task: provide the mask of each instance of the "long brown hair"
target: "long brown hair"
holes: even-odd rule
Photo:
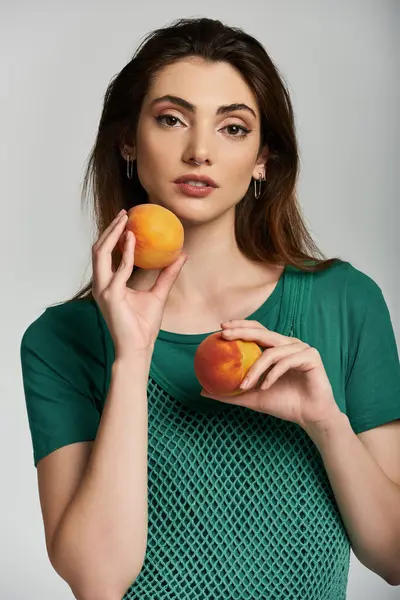
[[[122,208],[129,210],[132,206],[148,202],[147,194],[139,181],[135,162],[132,179],[126,177],[126,163],[121,154],[122,145],[134,139],[142,102],[158,71],[176,61],[189,56],[200,57],[209,62],[226,61],[240,72],[256,97],[261,115],[260,150],[267,144],[269,151],[266,177],[259,199],[255,198],[252,184],[235,208],[235,233],[238,246],[244,255],[253,260],[264,260],[274,264],[288,264],[307,272],[325,270],[340,259],[327,259],[318,248],[307,229],[298,203],[296,189],[299,167],[299,157],[293,110],[288,90],[281,74],[260,42],[240,28],[228,26],[219,20],[204,18],[175,19],[171,24],[148,33],[139,45],[131,60],[111,81],[106,91],[97,134],[84,177],[81,202],[85,204],[89,183],[92,188],[92,209],[98,237]],[[93,276],[87,285],[76,293],[69,301],[92,297]],[[119,249],[115,248],[112,259],[116,269],[121,259]]]

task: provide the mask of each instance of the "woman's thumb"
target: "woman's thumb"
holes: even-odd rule
[[[162,270],[156,280],[150,291],[154,292],[161,300],[165,302],[172,287],[175,282],[188,258],[188,255],[182,251],[178,258],[170,265]]]

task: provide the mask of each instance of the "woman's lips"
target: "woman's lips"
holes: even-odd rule
[[[208,185],[206,186],[195,186],[188,183],[181,182],[175,184],[180,190],[180,191],[186,195],[194,197],[204,197],[208,196],[211,192],[217,189]]]

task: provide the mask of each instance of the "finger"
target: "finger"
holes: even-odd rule
[[[222,337],[228,340],[241,339],[245,341],[253,341],[263,346],[268,347],[280,346],[292,343],[294,339],[269,330],[263,327],[246,328],[242,327],[237,328],[233,327],[234,328],[223,329],[221,332]]]
[[[242,329],[251,328],[255,328],[262,329],[268,331],[284,338],[288,341],[285,342],[288,343],[298,342],[302,341],[297,338],[292,337],[284,336],[276,332],[273,332],[257,321],[245,319],[241,320],[232,320],[224,322],[220,324],[223,330],[227,330],[235,328],[244,328]]]
[[[136,239],[134,233],[128,230],[125,235],[124,244],[124,248],[122,256],[121,261],[114,275],[114,277],[111,283],[112,286],[118,286],[126,284],[126,283],[131,275],[134,265],[134,252],[136,243]]]
[[[285,373],[289,370],[292,369],[300,370],[304,372],[314,369],[317,365],[315,358],[314,348],[307,348],[307,349],[284,358],[278,362],[268,374],[262,384],[260,389],[264,390],[270,387]]]
[[[103,242],[109,233],[114,227],[122,216],[124,214],[126,214],[126,210],[122,209],[111,222],[109,225],[104,231],[94,245],[94,246],[99,247]]]
[[[253,328],[264,328],[264,327],[260,322],[252,320],[242,319],[234,319],[236,320],[231,320],[220,323],[223,328],[228,328],[232,327],[237,328],[241,327],[246,328],[250,327]]]
[[[150,290],[152,292],[160,299],[164,305],[166,301],[169,293],[188,257],[187,253],[181,252],[178,258],[170,265],[162,270]]]
[[[123,231],[126,225],[128,219],[128,215],[125,213],[118,218],[114,224],[110,229],[108,234],[98,246],[101,250],[104,246],[106,249],[106,251],[112,251],[116,245],[121,234],[121,230]]]
[[[239,388],[247,390],[258,383],[260,377],[276,364],[276,362],[292,354],[297,353],[305,349],[305,345],[301,342],[294,344],[289,344],[272,348],[265,350],[261,356],[255,361],[246,374],[246,376]]]
[[[112,251],[116,245],[125,227],[127,219],[127,215],[125,213],[118,221],[100,246],[93,250],[93,272],[94,286],[97,293],[101,293],[111,282],[114,276],[114,273],[112,269]]]
[[[221,396],[209,394],[206,390],[202,389],[200,395],[203,397],[210,398],[217,401],[222,403],[235,405],[254,410],[257,410],[259,403],[259,391],[255,390],[251,390],[244,392],[240,394],[232,395]]]

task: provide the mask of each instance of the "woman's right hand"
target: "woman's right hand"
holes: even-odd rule
[[[132,273],[134,262],[134,250],[136,241],[133,232],[125,236],[124,250],[121,262],[115,272],[112,266],[112,252],[125,229],[127,221],[127,212],[123,209],[102,234],[92,248],[93,281],[92,292],[93,296],[100,308],[114,342],[115,358],[145,352],[152,352],[161,324],[162,316],[169,293],[187,258],[186,254],[182,252],[176,261],[161,271],[155,283],[149,291],[136,291],[128,288],[126,284]]]

